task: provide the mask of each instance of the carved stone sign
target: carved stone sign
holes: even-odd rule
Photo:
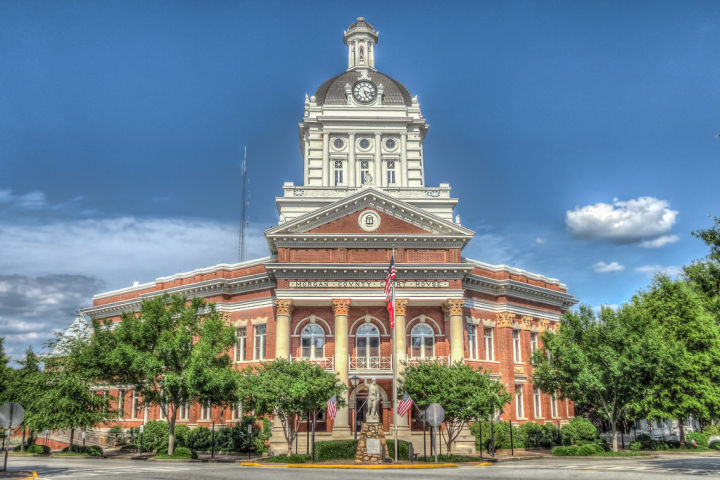
[[[305,280],[307,281],[292,281],[288,282],[290,288],[384,288],[384,281],[354,280],[324,281]],[[446,288],[450,286],[449,281],[418,281],[412,280],[402,281],[395,281],[396,288]]]
[[[368,455],[380,455],[380,438],[367,438],[366,443],[366,450]]]

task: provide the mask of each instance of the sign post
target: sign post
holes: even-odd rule
[[[436,403],[432,403],[427,407],[425,416],[427,421],[430,426],[435,428],[439,431],[439,427],[444,420],[444,409],[440,405]],[[431,439],[435,445],[435,463],[437,463],[437,442],[434,436],[431,431]]]
[[[20,404],[13,402],[8,402],[0,406],[0,425],[4,429],[3,442],[3,447],[5,450],[3,468],[2,472],[7,470],[8,449],[5,449],[6,442],[5,441],[5,436],[11,434],[12,430],[20,425],[24,419],[24,409]],[[8,448],[9,446],[9,438],[8,441]]]

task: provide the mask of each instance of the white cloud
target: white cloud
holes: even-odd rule
[[[652,240],[647,240],[640,243],[640,246],[644,248],[660,248],[664,246],[678,241],[679,237],[676,235],[663,235],[659,237]]]
[[[616,304],[605,304],[601,305],[597,305],[592,307],[593,311],[597,314],[601,313],[603,309],[609,309],[615,311],[619,310],[620,306]]]
[[[575,237],[587,239],[605,239],[617,244],[624,244],[645,241],[657,241],[659,246],[672,242],[671,235],[666,235],[675,223],[678,212],[669,208],[669,202],[652,197],[641,197],[622,202],[615,198],[612,204],[602,203],[580,207],[566,212],[566,226]],[[664,235],[668,239],[660,240]]]
[[[0,204],[6,204],[12,207],[17,207],[23,209],[30,210],[39,209],[47,206],[46,198],[44,193],[39,191],[31,192],[21,195],[17,195],[13,194],[12,190],[4,189],[6,190],[0,190]]]
[[[600,273],[609,273],[622,271],[626,268],[616,261],[614,261],[608,264],[602,261],[601,261],[594,264],[592,268],[595,272]]]
[[[676,276],[682,273],[682,267],[678,266],[647,265],[635,267],[635,271],[646,274],[651,277],[658,273],[662,273],[666,274],[670,276]]]
[[[546,243],[547,241],[547,239],[539,237],[538,236],[535,240],[535,243],[541,245]]]

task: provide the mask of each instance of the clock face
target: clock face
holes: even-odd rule
[[[376,86],[372,82],[365,80],[361,80],[354,84],[353,89],[353,95],[356,100],[362,103],[370,103],[376,98],[377,92]]]

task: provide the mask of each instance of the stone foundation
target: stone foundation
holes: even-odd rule
[[[387,448],[385,436],[381,423],[364,423],[362,428],[358,442],[355,460],[356,463],[382,463],[387,454]]]

